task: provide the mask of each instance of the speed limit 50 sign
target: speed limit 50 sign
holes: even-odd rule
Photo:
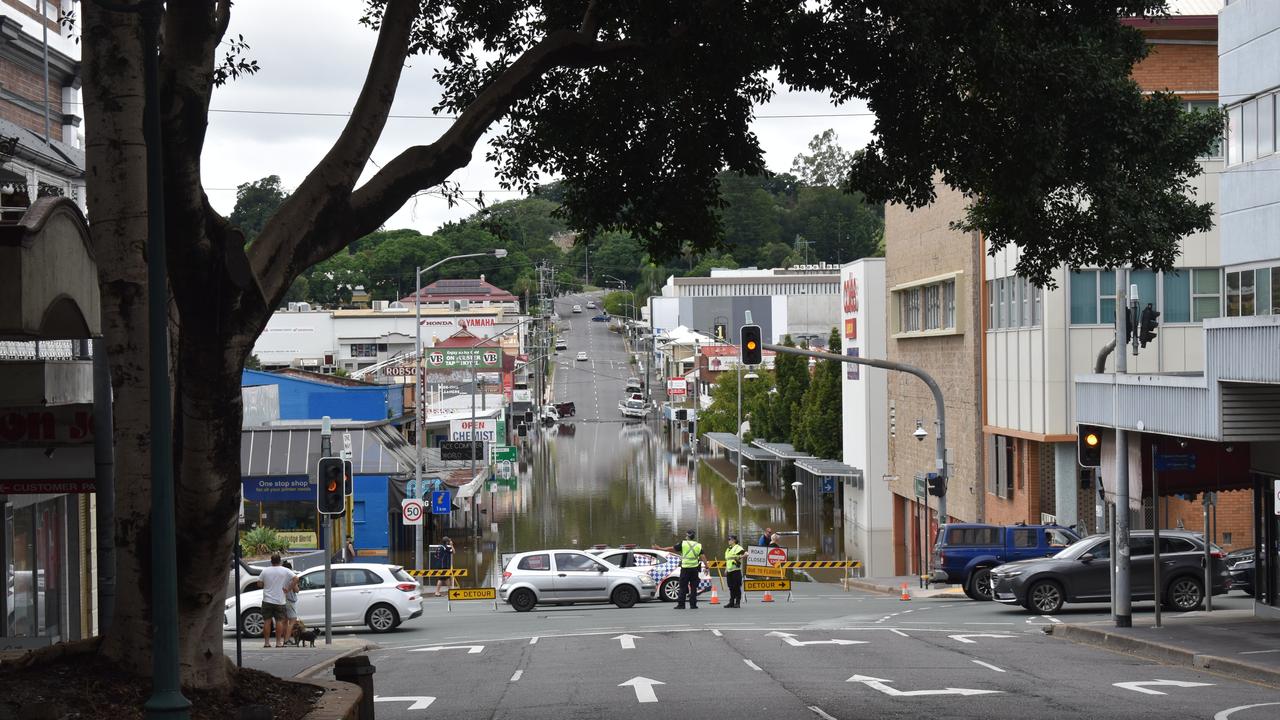
[[[415,498],[407,498],[402,501],[402,520],[404,525],[414,526],[422,524],[425,511],[423,501]]]

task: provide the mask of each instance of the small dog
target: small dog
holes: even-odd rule
[[[291,636],[292,643],[299,647],[308,642],[314,647],[317,636],[316,631],[309,629],[301,619],[294,620]]]

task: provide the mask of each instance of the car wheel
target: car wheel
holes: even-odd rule
[[[525,588],[521,588],[513,592],[509,598],[509,603],[517,612],[527,612],[533,609],[536,604],[536,597],[533,592]]]
[[[621,609],[627,609],[632,607],[638,602],[639,594],[633,586],[629,585],[621,585],[612,592],[611,602]]]
[[[250,638],[262,636],[265,622],[264,617],[259,609],[251,609],[242,613],[241,618],[241,630],[242,636]]]
[[[375,633],[387,633],[397,627],[400,621],[397,612],[392,606],[380,603],[375,605],[368,610],[365,621],[370,630]]]
[[[1032,585],[1027,591],[1027,598],[1026,605],[1031,611],[1049,615],[1058,612],[1064,604],[1064,595],[1061,586],[1052,581],[1041,581]]]
[[[679,584],[677,579],[673,578],[669,578],[663,582],[660,588],[660,596],[664,601],[673,602],[677,602],[679,598]]]
[[[990,567],[979,567],[972,570],[964,588],[965,594],[973,600],[982,601],[989,601],[993,599],[993,588]]]
[[[1184,612],[1193,610],[1199,607],[1204,597],[1203,586],[1199,580],[1190,576],[1183,576],[1172,581],[1168,588],[1167,597],[1167,603],[1170,608]]]

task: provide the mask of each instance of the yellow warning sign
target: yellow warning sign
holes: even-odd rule
[[[466,577],[468,574],[468,570],[464,568],[456,569],[440,569],[420,570],[412,569],[406,571],[416,577]]]
[[[782,567],[747,565],[746,570],[747,574],[773,578],[786,578],[786,569]]]
[[[495,600],[497,596],[495,587],[482,587],[480,588],[452,589],[448,590],[448,598],[451,601],[468,600]]]
[[[744,583],[744,590],[749,591],[778,591],[791,592],[791,580],[746,580]]]

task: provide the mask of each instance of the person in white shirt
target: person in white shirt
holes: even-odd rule
[[[270,639],[273,623],[276,636],[276,647],[284,647],[287,629],[286,615],[286,588],[292,584],[294,574],[291,570],[281,566],[281,555],[273,554],[271,558],[271,566],[263,570],[259,577],[263,585],[263,600],[262,604],[264,647],[271,647]]]

